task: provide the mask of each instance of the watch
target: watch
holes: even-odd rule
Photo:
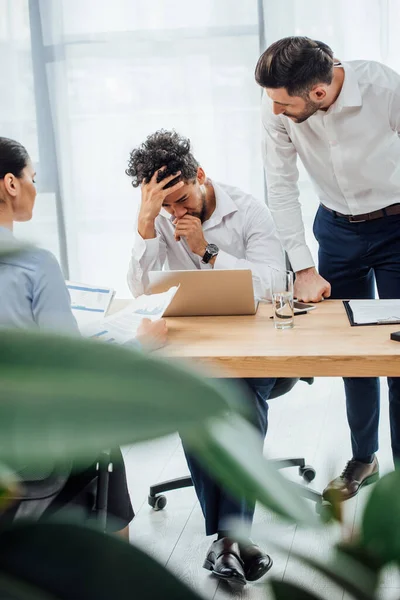
[[[202,258],[202,262],[206,264],[208,264],[212,258],[218,254],[219,250],[218,246],[214,244],[207,244],[205,253],[204,254]]]

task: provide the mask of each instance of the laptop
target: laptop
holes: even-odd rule
[[[166,310],[163,316],[202,316],[237,315],[252,315],[256,313],[258,303],[254,299],[253,283],[251,270],[247,269],[239,270],[210,270],[161,271],[149,271],[150,293],[157,293],[165,292],[172,286],[181,285],[171,303]]]

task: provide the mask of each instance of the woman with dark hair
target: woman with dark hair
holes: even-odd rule
[[[35,248],[16,256],[0,257],[0,295],[2,299],[0,306],[0,326],[24,328],[41,328],[78,334],[78,327],[70,307],[70,299],[61,270],[55,257],[47,250]],[[35,172],[27,151],[21,144],[11,139],[0,137],[0,242],[13,241],[13,222],[22,222],[31,220],[36,197]]]
[[[79,335],[77,324],[71,310],[70,299],[59,264],[53,255],[45,249],[34,248],[22,252],[16,255],[0,257],[0,327],[37,328]],[[35,172],[26,149],[20,143],[0,136],[0,243],[7,244],[13,243],[13,223],[31,220],[36,197],[35,180]],[[126,538],[129,534],[128,526],[134,515],[127,487],[125,469],[120,449],[112,451],[111,457],[114,467],[109,480],[108,527],[110,531],[117,531]],[[96,465],[92,464],[86,471],[72,474],[51,506],[51,511],[64,509],[66,503],[86,507],[89,515],[92,508],[88,505],[93,499],[90,485],[96,476]],[[139,331],[139,342],[149,343],[154,347],[162,346],[166,340],[166,325],[164,321],[152,322],[144,319]]]

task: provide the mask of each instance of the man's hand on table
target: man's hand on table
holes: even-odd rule
[[[331,285],[323,277],[319,275],[315,268],[311,267],[300,271],[296,273],[296,277],[294,285],[294,297],[303,302],[319,302],[325,298],[331,297]]]

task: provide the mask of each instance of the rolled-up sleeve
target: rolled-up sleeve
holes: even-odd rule
[[[166,244],[161,232],[156,229],[156,237],[151,239],[143,239],[136,228],[135,235],[127,277],[128,286],[133,296],[137,297],[148,291],[149,282],[148,273],[153,270],[161,270],[166,259]]]
[[[389,102],[389,121],[392,129],[400,135],[400,76],[396,73],[391,71],[392,77],[396,83],[394,92],[390,95]]]
[[[246,217],[243,231],[245,250],[245,259],[238,258],[224,251],[219,252],[214,265],[214,269],[250,269],[252,273],[254,292],[257,299],[270,299],[274,274],[285,269],[285,263],[283,250],[277,235],[275,226],[269,210],[266,205],[260,202],[254,201],[249,207]]]
[[[268,204],[275,222],[278,234],[287,253],[293,270],[298,271],[315,265],[310,250],[306,244],[304,227],[299,199],[297,159],[297,153],[280,116],[274,115],[272,111],[272,103],[267,96],[263,93],[262,110],[262,152],[266,176],[268,195]]]

